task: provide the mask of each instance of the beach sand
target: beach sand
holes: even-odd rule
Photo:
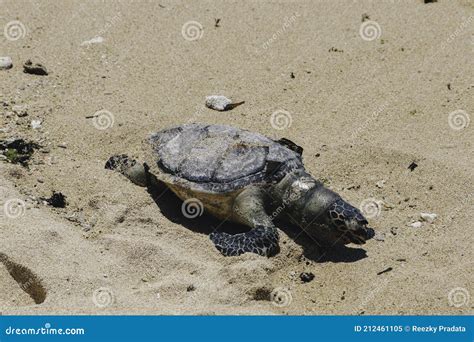
[[[474,168],[473,123],[468,124],[474,113],[473,55],[474,1],[444,0],[428,4],[418,1],[207,1],[183,2],[173,1],[71,2],[2,0],[0,23],[7,30],[0,38],[0,53],[13,59],[13,68],[0,71],[0,139],[19,137],[42,145],[32,156],[27,167],[0,161],[0,202],[5,210],[0,212],[0,310],[2,314],[371,314],[473,314],[473,195]],[[181,216],[180,203],[168,192],[156,202],[146,189],[134,185],[121,176],[103,168],[109,156],[123,152],[140,159],[142,140],[151,132],[189,122],[228,124],[278,138],[285,137],[304,147],[304,162],[308,171],[355,206],[368,206],[370,224],[385,241],[371,240],[366,245],[323,251],[295,228],[281,227],[281,252],[271,259],[249,254],[224,258],[214,247],[207,235],[221,223],[205,216],[190,221]],[[224,113],[204,107],[205,95],[222,94],[245,104]],[[41,201],[54,191],[65,194],[68,206],[54,209]],[[48,68],[48,76],[24,74],[22,64],[29,59]],[[433,223],[425,222],[418,229],[410,226],[423,212],[438,214]],[[27,105],[27,116],[20,117],[12,111],[15,105]],[[313,272],[315,279],[305,284],[299,279],[300,272]],[[41,128],[31,129],[31,120],[41,120]],[[86,42],[100,35],[102,42]],[[229,229],[233,225],[227,222],[220,228]]]

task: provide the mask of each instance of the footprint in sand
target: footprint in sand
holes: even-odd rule
[[[30,296],[34,303],[39,304],[43,303],[47,296],[47,292],[45,288],[42,284],[38,276],[28,268],[11,260],[8,256],[0,252],[0,262],[5,266],[6,270],[19,286],[21,290],[25,293]],[[20,303],[25,303],[24,296],[20,296]]]

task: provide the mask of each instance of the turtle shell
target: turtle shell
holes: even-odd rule
[[[225,125],[187,124],[158,132],[151,135],[148,140],[148,147],[149,153],[147,158],[151,171],[164,181],[180,184],[191,189],[212,192],[223,192],[237,190],[251,184],[269,183],[278,182],[289,172],[303,167],[301,155],[282,144],[259,134]]]

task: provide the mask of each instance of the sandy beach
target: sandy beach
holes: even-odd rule
[[[22,138],[34,150],[22,166],[4,152],[0,162],[0,314],[154,314],[203,315],[270,314],[284,315],[473,314],[474,150],[474,89],[473,77],[474,0],[442,0],[425,4],[423,0],[323,1],[70,1],[3,0],[0,21],[0,56],[10,57],[14,66],[0,71],[0,142]],[[169,192],[159,198],[103,167],[110,155],[124,153],[143,159],[142,143],[148,134],[165,128],[191,122],[225,124],[258,132],[274,139],[288,138],[304,148],[303,157],[307,171],[364,212],[378,237],[361,246],[322,250],[300,230],[280,226],[280,254],[270,258],[249,254],[224,258],[207,237],[213,229],[232,229],[232,223],[223,223],[206,215],[191,220],[182,216],[180,201]],[[223,95],[245,104],[221,113],[203,106],[207,95]],[[27,60],[44,65],[49,75],[24,73],[23,65]],[[54,192],[64,194],[67,204],[64,208],[50,206],[46,201]],[[314,280],[305,283],[299,278],[302,272],[314,273]],[[433,221],[420,219],[421,213],[435,214]]]

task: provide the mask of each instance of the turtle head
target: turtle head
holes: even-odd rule
[[[359,210],[340,198],[327,208],[326,217],[326,221],[329,226],[333,228],[341,234],[340,236],[341,240],[344,244],[348,243],[363,244],[368,240],[374,236],[374,232],[372,228],[367,227],[368,222]]]
[[[312,197],[310,201],[310,205],[306,207],[306,217],[317,217],[311,223],[307,230],[310,235],[327,245],[344,244],[354,243],[355,244],[363,244],[375,235],[372,228],[367,227],[368,222],[359,210],[348,203],[327,189],[319,189]]]

